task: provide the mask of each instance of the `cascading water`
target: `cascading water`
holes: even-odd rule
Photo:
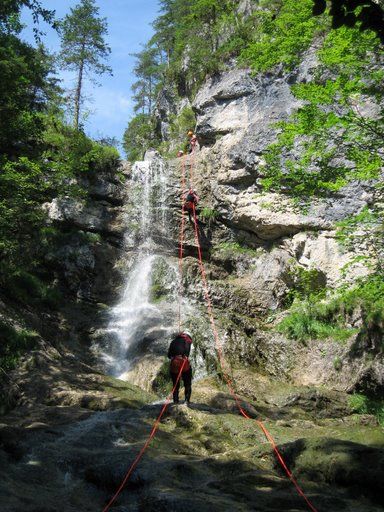
[[[159,341],[167,336],[175,327],[177,287],[178,276],[175,265],[170,259],[161,254],[161,247],[154,242],[154,234],[166,238],[170,217],[167,205],[167,179],[163,162],[157,155],[152,153],[142,162],[138,162],[133,166],[130,184],[130,200],[127,226],[126,245],[130,260],[134,262],[128,272],[124,293],[121,301],[112,311],[111,319],[108,330],[110,341],[102,356],[110,373],[117,377],[124,379],[127,373],[150,345],[152,353],[164,354],[164,347],[159,348]],[[167,300],[159,301],[159,292]],[[159,291],[159,279],[161,283],[161,290]]]

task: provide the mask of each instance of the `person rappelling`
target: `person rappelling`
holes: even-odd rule
[[[189,130],[188,133],[189,142],[188,145],[188,153],[192,153],[194,150],[197,144],[197,137],[193,130]]]
[[[168,353],[168,357],[171,361],[170,364],[170,373],[174,387],[173,398],[173,402],[177,405],[179,402],[179,392],[181,379],[183,379],[185,395],[185,403],[189,406],[192,388],[192,370],[189,358],[192,342],[192,338],[189,331],[182,331],[172,341],[169,347]],[[184,362],[184,367],[181,376],[178,381],[179,374]]]
[[[190,222],[194,221],[195,215],[194,211],[195,211],[197,205],[200,199],[196,193],[191,187],[188,192],[185,199],[184,207],[185,211],[187,211],[189,219]]]

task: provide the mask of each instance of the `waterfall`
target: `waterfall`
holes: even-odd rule
[[[126,238],[127,260],[133,263],[128,270],[122,300],[112,309],[110,322],[107,331],[110,340],[102,354],[107,370],[114,376],[124,379],[133,366],[142,355],[149,352],[159,357],[164,355],[165,343],[171,332],[176,329],[175,318],[176,320],[178,276],[176,263],[162,254],[163,248],[154,241],[154,234],[165,238],[169,230],[170,214],[167,204],[167,179],[165,166],[161,158],[155,153],[151,152],[142,162],[136,162],[133,167],[130,182]]]

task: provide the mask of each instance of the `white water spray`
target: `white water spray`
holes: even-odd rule
[[[125,373],[131,369],[132,363],[140,354],[143,342],[156,334],[160,335],[166,333],[174,328],[173,324],[175,316],[169,309],[174,310],[174,305],[168,303],[168,313],[153,302],[151,295],[154,272],[158,265],[165,262],[165,258],[157,253],[157,247],[152,238],[154,228],[164,236],[167,232],[169,217],[167,202],[167,180],[162,160],[154,155],[149,159],[135,164],[132,169],[131,185],[132,191],[129,218],[134,227],[127,230],[126,241],[128,246],[135,246],[135,261],[129,271],[122,300],[112,311],[111,320],[107,330],[110,336],[115,340],[102,355],[108,369],[115,377],[124,378]],[[171,298],[170,302],[175,302],[172,298],[172,288],[177,288],[177,274],[171,263],[168,270],[168,281]]]

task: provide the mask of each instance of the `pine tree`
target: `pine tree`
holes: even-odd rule
[[[79,128],[80,108],[81,110],[83,84],[85,76],[92,73],[99,75],[106,73],[111,73],[111,68],[104,63],[110,53],[110,47],[105,43],[104,36],[108,34],[106,18],[99,18],[99,10],[96,6],[93,0],[81,0],[80,4],[73,8],[60,24],[61,40],[61,46],[60,59],[63,69],[77,72],[77,83],[74,95],[73,103],[74,111],[74,125],[77,130]]]
[[[134,68],[134,72],[138,80],[133,84],[132,89],[134,93],[133,98],[135,102],[135,112],[141,111],[143,114],[147,113],[151,116],[153,109],[153,105],[156,94],[156,86],[161,75],[162,66],[159,62],[159,49],[146,45],[140,53],[134,54],[137,60]]]

